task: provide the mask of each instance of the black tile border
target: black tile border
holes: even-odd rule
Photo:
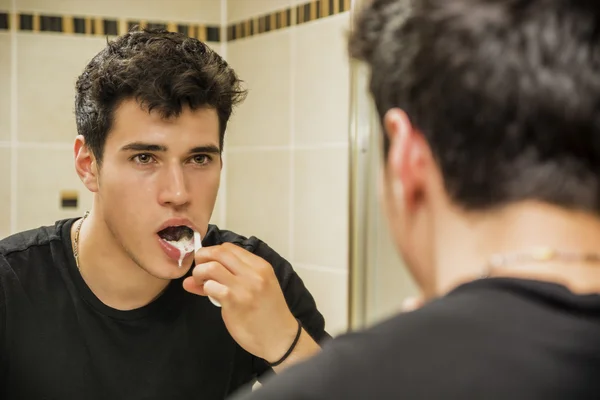
[[[12,22],[16,23],[16,30],[21,31],[94,36],[113,36],[122,35],[136,26],[161,28],[180,33],[208,42],[231,41],[270,32],[313,21],[349,11],[351,0],[312,0],[302,4],[230,24],[226,28],[226,37],[221,37],[221,27],[217,25],[193,24],[177,22],[151,21],[97,17],[76,15],[60,15],[24,13],[18,13],[15,19],[8,11],[0,10],[0,31],[10,30]]]
[[[278,10],[271,13],[262,15],[245,20],[236,22],[228,25],[226,30],[227,34],[226,41],[232,41],[281,29],[310,22],[345,12],[350,10],[351,0],[313,0],[294,7]]]
[[[74,15],[35,14],[27,12],[17,13],[13,20],[14,14],[0,9],[0,31],[10,30],[12,21],[16,21],[16,30],[23,32],[66,34],[93,36],[114,36],[121,35],[131,30],[134,26],[154,28],[163,28],[170,31],[179,32],[203,41],[212,42],[221,42],[220,26],[215,25],[195,24],[166,21],[148,21],[132,19],[124,19]]]
[[[0,11],[0,31],[5,30],[9,30],[10,28],[10,20],[8,12]]]

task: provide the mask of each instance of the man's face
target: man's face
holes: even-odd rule
[[[162,229],[168,226],[178,226],[187,225],[205,236],[215,203],[220,182],[221,162],[219,143],[219,123],[216,110],[207,108],[193,111],[186,107],[178,118],[164,120],[156,113],[149,113],[141,108],[134,100],[122,102],[115,112],[113,126],[106,140],[101,166],[98,172],[98,188],[95,198],[97,210],[101,210],[106,226],[118,245],[142,268],[151,275],[164,279],[173,279],[183,276],[191,266],[193,253],[187,254],[180,269],[178,263],[178,252],[170,245],[185,229],[178,228]]]

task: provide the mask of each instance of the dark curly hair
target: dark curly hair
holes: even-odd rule
[[[137,29],[108,42],[106,47],[91,60],[76,83],[75,113],[78,133],[84,136],[87,144],[100,164],[107,136],[110,131],[115,108],[125,99],[134,99],[149,112],[156,111],[164,118],[177,117],[187,105],[193,110],[203,107],[211,107],[217,111],[220,127],[220,147],[222,151],[225,131],[234,106],[245,99],[246,92],[233,69],[215,52],[202,42],[184,35],[160,29]]]
[[[380,115],[395,107],[404,109],[414,125],[424,134],[440,167],[447,191],[456,204],[470,210],[497,208],[515,201],[534,200],[569,208],[600,212],[600,55],[600,6],[596,0],[373,0],[359,17],[350,45],[352,55],[367,62],[372,70],[370,88]]]

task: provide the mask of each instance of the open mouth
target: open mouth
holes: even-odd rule
[[[186,226],[172,226],[164,229],[158,232],[158,235],[164,240],[170,242],[185,242],[193,240],[193,233],[194,233],[192,229]]]
[[[176,249],[179,253],[175,256],[171,255],[171,257],[178,259],[179,268],[181,268],[183,260],[188,254],[194,252],[194,231],[190,228],[186,226],[170,226],[158,232],[160,238],[171,246],[171,248]]]

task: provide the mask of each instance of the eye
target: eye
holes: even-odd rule
[[[206,155],[202,155],[200,154],[192,157],[193,162],[198,165],[205,165],[209,163],[212,160],[210,156]]]
[[[144,165],[145,164],[150,164],[153,160],[153,159],[152,155],[144,153],[136,155],[131,159],[134,161],[138,164]]]

